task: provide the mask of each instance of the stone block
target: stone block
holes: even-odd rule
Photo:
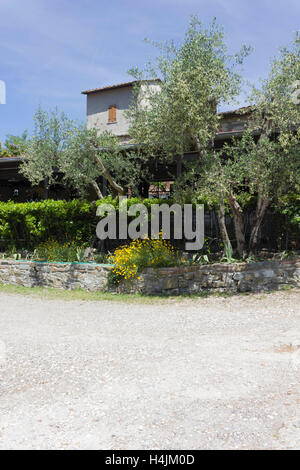
[[[171,277],[171,276],[164,279],[163,278],[162,285],[162,289],[165,290],[173,289],[178,288],[178,278],[177,276]]]

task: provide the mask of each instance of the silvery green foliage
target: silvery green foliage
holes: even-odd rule
[[[255,110],[251,124],[252,129],[258,128],[263,130],[265,135],[269,135],[273,132],[279,129],[282,134],[287,133],[294,132],[295,126],[299,126],[300,108],[296,95],[298,83],[300,79],[300,34],[298,33],[295,37],[293,42],[287,47],[282,48],[279,52],[278,56],[272,60],[268,77],[261,81],[261,87],[253,87],[250,99],[251,103],[255,106]]]
[[[87,130],[85,126],[81,125],[72,129],[69,140],[69,144],[64,153],[61,157],[59,163],[59,167],[64,176],[63,177],[65,183],[73,188],[78,190],[81,194],[85,194],[90,185],[102,174],[94,158],[98,148],[103,145],[112,147],[114,143],[112,140],[102,139],[100,143],[96,130]]]
[[[214,194],[222,192],[229,202],[241,240],[239,252],[242,252],[245,241],[243,237],[243,209],[237,198],[243,190],[257,196],[256,216],[251,232],[249,248],[250,252],[256,249],[259,235],[259,230],[269,205],[278,203],[282,197],[289,191],[300,191],[300,135],[299,131],[300,113],[300,106],[294,98],[293,87],[296,81],[300,76],[300,58],[299,39],[297,36],[291,46],[280,51],[279,56],[272,61],[269,76],[263,81],[260,89],[253,88],[252,99],[254,103],[248,130],[240,140],[233,139],[231,143],[225,145],[220,159],[216,159],[211,155],[207,162],[203,173],[202,184],[202,191]],[[258,132],[258,136],[253,135]]]
[[[45,181],[48,187],[62,177],[64,183],[73,188],[83,195],[90,189],[90,185],[94,185],[94,190],[98,178],[103,175],[105,170],[106,175],[117,189],[124,189],[116,182],[118,181],[125,187],[130,186],[134,187],[139,179],[141,170],[139,161],[130,152],[121,151],[117,137],[107,132],[98,135],[96,130],[87,130],[85,125],[79,125],[70,119],[63,113],[59,113],[57,109],[49,112],[39,108],[33,117],[35,125],[33,134],[28,141],[20,171],[34,186]],[[100,191],[98,186],[98,197],[100,197]]]
[[[64,181],[70,186],[76,189],[82,194],[86,194],[90,185],[94,183],[104,174],[99,164],[99,159],[112,178],[121,184],[125,187],[132,185],[134,187],[138,178],[138,174],[140,169],[138,163],[133,160],[131,155],[121,150],[117,137],[107,132],[98,135],[96,129],[88,129],[83,125],[72,128],[69,139],[68,146],[64,152],[60,155],[59,167],[64,176]]]
[[[49,186],[55,182],[57,177],[57,171],[61,154],[66,150],[69,144],[70,132],[75,124],[63,113],[60,113],[57,109],[48,112],[39,107],[34,116],[34,130],[33,135],[29,138],[25,149],[24,156],[21,166],[20,171],[33,185],[37,185],[41,182],[46,180]]]
[[[133,102],[128,114],[131,123],[130,134],[134,141],[142,145],[146,154],[157,155],[157,150],[168,157],[180,155],[194,147],[202,154],[209,148],[219,126],[219,117],[216,113],[217,106],[223,103],[232,102],[239,93],[241,88],[241,77],[237,70],[237,66],[241,64],[251,50],[244,45],[240,52],[233,56],[228,53],[224,38],[224,34],[214,20],[206,29],[196,17],[192,17],[189,27],[181,44],[173,42],[159,44],[151,43],[159,49],[160,54],[154,64],[149,64],[143,72],[133,68],[130,72],[139,82],[136,88]],[[159,92],[149,84],[141,80],[151,77],[160,77],[162,81]]]
[[[240,179],[247,178],[249,188],[252,193],[257,193],[260,198],[264,198],[275,202],[289,190],[299,190],[300,180],[300,134],[299,130],[300,116],[300,106],[294,98],[295,84],[300,77],[300,38],[297,34],[294,41],[287,47],[281,49],[277,57],[272,60],[268,77],[262,81],[260,88],[253,88],[252,94],[250,98],[254,106],[252,116],[249,123],[249,132],[259,130],[260,136],[256,145],[250,134],[245,136],[244,140],[239,147],[244,146],[244,151],[240,152],[240,158],[236,159],[240,167],[238,172]]]
[[[243,193],[257,195],[256,219],[253,224],[249,247],[250,251],[257,245],[259,230],[267,209],[271,203],[275,204],[289,191],[299,191],[300,181],[300,144],[299,137],[300,107],[296,100],[294,87],[300,76],[299,38],[297,36],[290,47],[282,49],[277,57],[272,61],[269,75],[261,84],[260,89],[254,87],[251,95],[252,111],[248,129],[241,139],[232,139],[230,143],[226,144],[218,155],[213,151],[204,153],[199,162],[185,165],[186,171],[178,186],[179,190],[186,189],[194,198],[206,196],[218,202],[224,200],[228,202],[234,219],[239,253],[243,256],[245,245],[243,214]]]

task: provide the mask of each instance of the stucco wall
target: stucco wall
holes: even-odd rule
[[[87,95],[87,129],[96,128],[101,133],[105,131],[109,131],[116,135],[124,138],[128,136],[128,132],[129,124],[125,116],[125,111],[129,108],[132,97],[133,89],[132,85],[125,87],[105,90]],[[146,85],[142,85],[142,97],[139,103],[140,106],[147,106],[147,100],[143,94],[148,87],[151,93],[155,90],[159,90],[159,84],[154,82],[150,82]],[[108,123],[108,108],[113,105],[116,105],[117,109],[117,121],[114,123]]]
[[[105,131],[111,131],[114,135],[123,136],[128,135],[128,123],[123,112],[130,107],[129,105],[132,94],[132,86],[128,87],[102,91],[98,93],[94,93],[87,96],[87,129],[96,128],[101,133]],[[115,104],[117,108],[117,122],[113,123],[108,123],[108,107]]]

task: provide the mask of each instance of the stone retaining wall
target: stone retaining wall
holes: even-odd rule
[[[285,285],[300,287],[300,260],[294,261],[275,261],[255,263],[218,264],[193,266],[185,266],[170,268],[147,268],[139,275],[139,279],[135,279],[131,281],[124,281],[116,290],[117,292],[142,293],[153,295],[166,294],[174,295],[178,294],[195,293],[203,291],[236,292],[243,292],[250,291],[255,292],[278,289]],[[38,286],[51,287],[62,289],[73,289],[80,288],[90,291],[102,291],[106,289],[108,273],[112,266],[80,263],[51,263],[1,260],[0,265],[0,282],[6,284],[12,284],[30,287]]]
[[[106,288],[109,266],[83,263],[53,263],[18,261],[10,261],[2,260],[0,263],[0,282],[7,284],[12,284],[30,287],[40,286],[57,288],[62,289],[76,289],[81,288],[90,291],[100,291]]]
[[[119,292],[126,292],[152,294],[167,294],[174,295],[178,294],[195,293],[203,291],[236,292],[245,292],[250,291],[255,292],[278,289],[285,285],[290,285],[296,287],[300,287],[300,260],[294,261],[272,261],[247,264],[248,263],[224,264],[202,265],[189,267],[185,266],[170,268],[161,268],[157,269],[149,268],[145,269],[141,274],[139,279],[123,282],[118,289]]]

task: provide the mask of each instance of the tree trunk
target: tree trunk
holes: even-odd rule
[[[219,206],[217,213],[218,223],[220,231],[221,238],[224,246],[224,255],[225,253],[225,247],[229,247],[232,252],[232,247],[228,234],[226,225],[225,212],[225,206],[223,201],[222,201]],[[198,152],[200,157],[203,157],[203,150],[200,144],[199,138],[198,135],[193,135],[193,139],[196,149]],[[216,152],[214,148],[214,141],[212,141],[211,144],[211,149],[213,152],[216,159],[217,157]]]
[[[49,196],[49,179],[47,176],[44,181],[44,199],[47,200]]]
[[[239,255],[244,259],[246,255],[245,248],[245,237],[244,230],[243,211],[234,194],[230,191],[228,195],[228,201],[233,214],[234,219],[234,223],[235,233],[237,244],[237,251]]]
[[[97,195],[98,199],[103,199],[103,195],[100,189],[98,184],[97,184],[94,180],[91,184]]]
[[[257,251],[258,241],[258,236],[260,227],[265,215],[267,209],[270,203],[270,200],[266,197],[261,196],[259,193],[258,198],[256,210],[256,215],[255,222],[252,228],[250,237],[249,246],[249,253],[252,254],[256,252]]]
[[[226,226],[225,215],[225,208],[224,203],[221,203],[217,212],[218,221],[221,237],[224,247],[224,254],[225,252],[225,247],[227,246],[232,248],[230,240],[228,234]]]
[[[115,182],[108,170],[106,169],[101,160],[98,156],[95,155],[95,159],[101,170],[103,175],[107,180],[113,189],[120,195],[124,195],[125,192],[123,188]]]
[[[267,209],[271,201],[268,198],[261,195],[260,188],[258,188],[258,198],[257,202],[255,222],[252,228],[250,237],[249,246],[249,254],[253,254],[257,251],[258,245],[258,238],[260,227],[265,215]],[[264,120],[261,131],[258,141],[257,145],[266,137],[267,137],[270,131],[271,127],[271,122],[267,115],[265,115]]]

